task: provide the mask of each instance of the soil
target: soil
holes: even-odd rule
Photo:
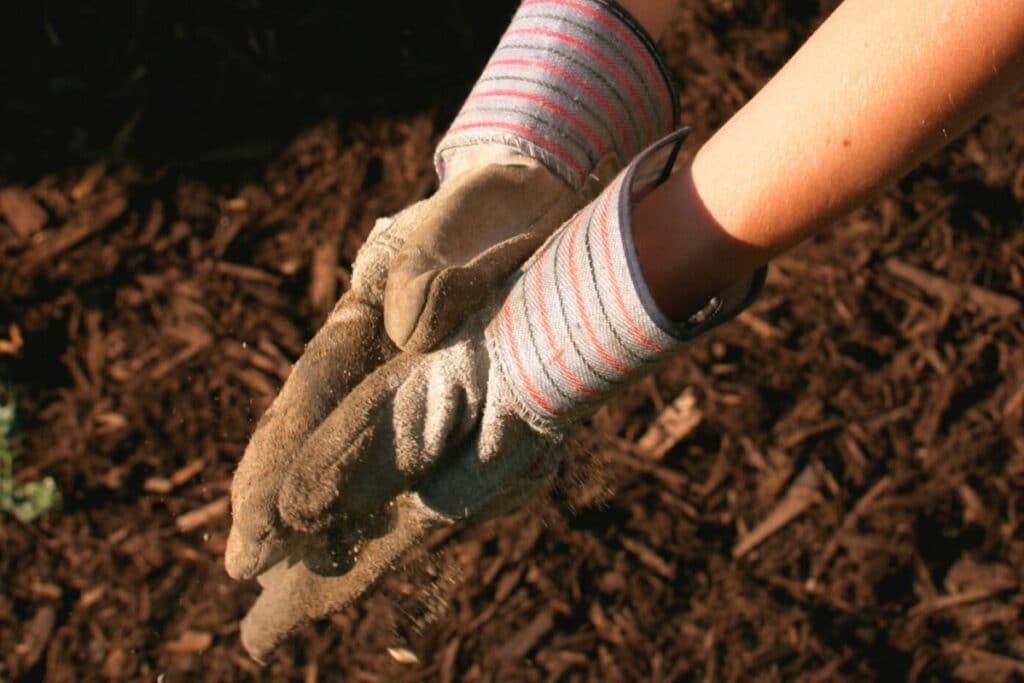
[[[230,477],[254,424],[348,280],[352,260],[375,217],[397,211],[434,188],[430,152],[512,10],[508,1],[473,10],[438,2],[432,14],[407,3],[340,18],[327,3],[312,3],[306,14],[275,14],[258,1],[176,16],[143,2],[124,27],[85,2],[78,17],[29,16],[18,39],[22,82],[4,83],[8,144],[0,165],[0,373],[18,395],[17,479],[56,478],[64,505],[29,525],[4,517],[0,536],[0,680],[691,681],[1024,680],[1024,315],[1024,96],[1017,95],[879,199],[774,263],[764,294],[752,309],[604,408],[580,431],[559,488],[530,510],[440,538],[364,602],[299,632],[265,669],[248,660],[238,642],[238,625],[258,586],[230,581],[223,569]],[[684,5],[663,45],[681,87],[682,110],[695,147],[764,84],[835,3],[708,0]],[[407,648],[420,663],[398,663],[388,647]]]

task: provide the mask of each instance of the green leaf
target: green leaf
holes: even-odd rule
[[[52,477],[47,477],[42,480],[16,484],[13,474],[14,453],[10,446],[9,439],[14,428],[16,416],[16,403],[12,400],[8,403],[0,403],[0,511],[12,514],[22,522],[29,523],[36,520],[43,514],[60,505],[61,497],[55,481]]]

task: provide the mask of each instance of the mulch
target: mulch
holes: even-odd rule
[[[223,569],[230,478],[253,426],[348,280],[352,261],[372,222],[433,191],[432,148],[443,129],[436,110],[324,121],[300,131],[284,149],[214,180],[181,166],[110,158],[7,181],[0,193],[0,373],[17,392],[21,421],[14,441],[17,479],[56,478],[64,504],[30,525],[4,517],[0,533],[0,680],[605,681],[1024,680],[1024,315],[1024,96],[1018,95],[876,201],[777,261],[756,306],[602,409],[576,436],[558,487],[530,510],[438,538],[363,603],[301,630],[264,670],[247,659],[238,642],[238,624],[258,587],[229,581]],[[747,100],[799,45],[827,9],[785,2],[686,2],[663,46],[682,86],[683,121],[693,127],[691,149]],[[404,647],[420,661],[401,664],[387,650]],[[462,91],[451,92],[441,110],[456,107]]]

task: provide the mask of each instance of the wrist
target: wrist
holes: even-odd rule
[[[637,259],[646,285],[654,302],[665,315],[673,320],[684,320],[697,311],[712,297],[752,273],[769,259],[763,250],[734,236],[719,223],[702,198],[694,179],[693,162],[682,167],[670,178],[637,203],[633,211],[632,224]]]
[[[760,290],[764,271],[711,292],[684,321],[671,320],[654,300],[638,263],[632,224],[634,207],[667,175],[684,133],[679,131],[646,150],[593,201],[552,236],[514,283],[488,328],[489,352],[521,406],[529,406],[538,423],[565,424],[591,411],[618,388],[642,375],[689,340],[732,318],[750,303]]]

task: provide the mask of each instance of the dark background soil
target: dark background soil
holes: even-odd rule
[[[301,631],[266,670],[257,669],[239,648],[237,622],[256,595],[256,585],[232,583],[222,569],[230,477],[253,425],[347,280],[351,261],[375,217],[396,211],[432,190],[431,151],[513,11],[514,2],[279,3],[239,1],[208,3],[78,3],[73,9],[24,3],[1,21],[0,338],[0,373],[19,398],[18,479],[57,478],[65,504],[31,525],[0,519],[0,680],[690,681],[1024,680],[1022,561],[1024,557],[1024,321],[1024,97],[1017,95],[877,201],[775,263],[764,295],[749,314],[695,344],[657,376],[627,391],[582,430],[560,488],[533,510],[442,538],[364,603]],[[684,117],[696,146],[751,96],[799,45],[834,3],[710,0],[683,4],[663,47],[681,85]],[[691,423],[661,457],[641,435],[683,391],[692,396]],[[385,651],[396,644],[412,649],[423,663],[399,665]],[[752,549],[749,542],[767,520],[776,531]]]

